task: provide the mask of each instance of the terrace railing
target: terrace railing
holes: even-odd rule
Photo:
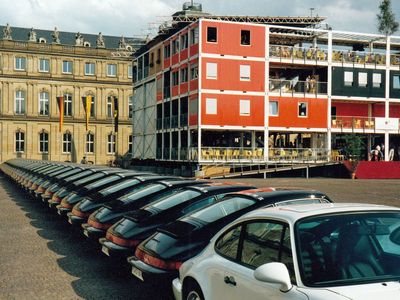
[[[357,129],[374,130],[375,128],[375,118],[366,117],[346,116],[334,116],[336,117],[332,117],[331,126],[332,128],[347,129]]]
[[[290,80],[276,79],[270,79],[269,84],[269,88],[271,93],[276,93],[282,96],[288,95],[295,96],[300,96],[304,97],[312,95],[316,97],[321,96],[327,96],[327,82],[319,82],[314,79],[311,79],[307,81],[299,81],[295,79]]]

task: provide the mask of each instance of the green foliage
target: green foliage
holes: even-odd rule
[[[343,149],[345,156],[349,159],[358,160],[361,158],[363,150],[365,147],[361,137],[357,135],[354,134],[344,135],[345,144]]]
[[[395,16],[391,8],[391,0],[383,0],[381,4],[379,6],[379,14],[377,14],[378,24],[378,31],[383,34],[387,36],[391,35],[399,29],[399,23],[395,21]]]

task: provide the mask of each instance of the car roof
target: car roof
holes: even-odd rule
[[[168,186],[171,187],[178,186],[176,187],[183,186],[187,186],[191,184],[196,184],[194,185],[201,184],[202,184],[203,181],[201,180],[192,180],[188,179],[176,178],[177,179],[164,180],[160,180],[154,183],[160,183]],[[206,181],[204,181],[204,183],[208,182]]]
[[[188,188],[197,190],[203,193],[208,193],[220,191],[237,189],[237,190],[244,189],[250,189],[254,187],[246,184],[238,183],[231,183],[215,182],[211,182],[213,183],[208,183],[195,186]]]
[[[373,204],[355,203],[322,203],[320,204],[309,204],[282,206],[263,208],[259,208],[244,215],[240,218],[262,218],[267,216],[273,218],[284,219],[294,224],[298,220],[307,217],[320,215],[337,213],[364,212],[396,210],[396,211],[400,212],[400,208],[391,206]]]
[[[295,199],[299,197],[305,197],[309,198],[311,197],[324,198],[329,200],[329,197],[325,194],[319,191],[315,190],[298,189],[298,188],[294,189],[290,188],[282,188],[267,187],[263,188],[248,190],[232,193],[227,194],[226,197],[231,196],[245,196],[250,197],[258,201],[267,200],[272,197],[274,202],[287,200],[291,199]]]

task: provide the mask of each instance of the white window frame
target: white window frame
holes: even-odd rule
[[[25,147],[25,132],[19,130],[17,131],[16,131],[14,136],[15,138],[15,152],[18,153],[24,153]]]
[[[73,62],[69,60],[64,60],[62,63],[62,73],[65,74],[72,74],[73,70]]]
[[[48,116],[49,114],[50,107],[49,98],[49,93],[45,91],[39,93],[39,115],[42,116]]]
[[[15,60],[14,69],[18,71],[25,71],[26,69],[26,57],[17,56],[16,58],[15,56]]]
[[[218,27],[214,26],[207,26],[206,31],[206,41],[207,43],[211,43],[215,44],[218,43]],[[210,29],[213,28],[215,29],[215,41],[211,40],[209,40],[208,31],[208,29]]]
[[[72,94],[67,93],[67,94],[62,95],[64,96],[64,116],[65,116],[69,117],[73,115],[73,107]]]
[[[269,101],[269,116],[279,116],[279,102],[277,101]],[[276,113],[273,113],[273,109],[272,111],[271,106],[272,104],[276,104]]]
[[[217,99],[215,98],[206,98],[206,114],[209,115],[217,115]]]
[[[85,75],[91,76],[95,75],[95,63],[93,62],[85,62]]]
[[[62,138],[62,153],[66,154],[70,154],[72,151],[72,133],[68,132],[64,132]]]
[[[359,72],[358,75],[358,83],[359,87],[367,87],[368,81],[368,73],[366,72]]]
[[[49,151],[49,133],[45,131],[41,131],[40,133],[39,131],[39,153],[48,153]],[[45,150],[47,147],[47,151]]]
[[[26,113],[26,95],[25,91],[21,90],[17,90],[15,93],[15,114],[18,115],[25,115]]]
[[[115,154],[115,134],[111,133],[107,135],[107,154]]]
[[[240,106],[239,104],[240,110],[240,115],[243,116],[250,116],[251,114],[251,105],[250,100],[247,99],[243,100],[241,98],[240,102]]]
[[[353,86],[354,79],[354,75],[352,71],[345,71],[344,74],[344,85],[347,86]]]
[[[251,66],[249,65],[240,65],[240,81],[250,81],[251,79]]]
[[[117,75],[117,64],[107,64],[107,76],[110,77],[116,77]]]
[[[214,62],[207,62],[206,65],[206,78],[209,79],[216,80],[218,77],[218,64]]]
[[[95,136],[92,132],[88,132],[86,135],[86,143],[85,147],[86,153],[93,154],[95,150],[95,143],[94,145],[95,140]]]
[[[382,74],[380,73],[373,73],[373,79],[372,77],[373,84],[373,88],[380,88],[382,83]]]
[[[303,118],[309,117],[308,116],[308,103],[303,101],[299,101],[301,102],[298,102],[298,117]],[[300,110],[300,108],[302,104],[305,104],[305,114],[303,115],[301,115]]]
[[[49,59],[41,58],[39,60],[39,72],[46,73],[48,73],[50,70],[50,61]]]

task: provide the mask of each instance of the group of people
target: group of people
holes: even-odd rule
[[[369,157],[370,159],[368,160],[373,161],[383,161],[384,159],[384,144],[380,145],[378,143],[375,148],[371,150]],[[395,148],[394,144],[391,144],[389,149],[388,160],[391,161],[396,160],[400,160],[400,146],[398,146],[395,150]]]

